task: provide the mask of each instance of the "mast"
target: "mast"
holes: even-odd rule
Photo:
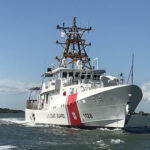
[[[67,65],[71,64],[72,68],[76,67],[75,66],[75,62],[80,62],[82,70],[83,69],[87,68],[88,69],[92,69],[91,62],[90,64],[90,59],[87,54],[85,49],[87,46],[91,46],[91,43],[87,43],[86,44],[85,39],[82,38],[85,32],[87,32],[91,30],[92,28],[90,27],[86,28],[78,27],[76,24],[76,17],[74,17],[73,20],[73,25],[70,27],[66,27],[64,22],[62,27],[58,25],[57,25],[56,29],[62,30],[63,32],[66,36],[65,42],[62,42],[56,41],[56,44],[60,44],[63,48],[63,54],[61,58],[58,58],[58,56],[56,56],[56,60],[57,59],[59,63],[59,67],[67,67]],[[65,61],[68,60],[68,62]]]
[[[127,85],[130,79],[131,76],[131,84],[133,84],[133,80],[134,76],[133,77],[134,72],[133,68],[134,70],[134,52],[132,55],[132,62],[130,71],[127,82]]]
[[[131,84],[133,84],[133,79],[134,75],[133,77],[134,69],[133,71],[134,67],[134,52],[132,55],[132,66],[131,79]]]

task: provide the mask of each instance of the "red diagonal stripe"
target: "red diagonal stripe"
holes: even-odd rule
[[[72,94],[68,96],[67,105],[69,116],[70,121],[70,125],[81,125],[81,121],[80,116],[76,102],[77,97],[77,93],[73,93],[75,94]]]

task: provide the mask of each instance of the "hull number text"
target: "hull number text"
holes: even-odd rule
[[[85,118],[92,119],[93,117],[91,113],[84,113],[83,115]]]

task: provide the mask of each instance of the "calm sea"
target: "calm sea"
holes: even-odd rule
[[[150,150],[150,133],[131,133],[123,131],[119,129],[112,130],[104,129],[95,129],[91,130],[83,129],[78,129],[62,127],[55,126],[41,125],[35,125],[26,123],[24,119],[24,114],[6,114],[0,113],[0,150],[12,150],[10,149],[17,150],[98,150],[96,149],[103,150]]]

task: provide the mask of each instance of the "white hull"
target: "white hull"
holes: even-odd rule
[[[76,93],[66,96],[58,95],[53,97],[54,100],[50,102],[50,107],[46,109],[37,110],[31,109],[26,109],[25,111],[25,115],[26,121],[31,122],[37,124],[52,124],[66,126],[72,126],[95,127],[102,127],[119,128],[123,128],[125,124],[126,116],[127,111],[126,108],[128,102],[133,103],[133,107],[135,107],[134,104],[134,100],[136,101],[140,101],[142,96],[141,90],[136,86],[132,85],[120,85],[118,86],[114,86],[102,88],[93,89],[93,90]]]

